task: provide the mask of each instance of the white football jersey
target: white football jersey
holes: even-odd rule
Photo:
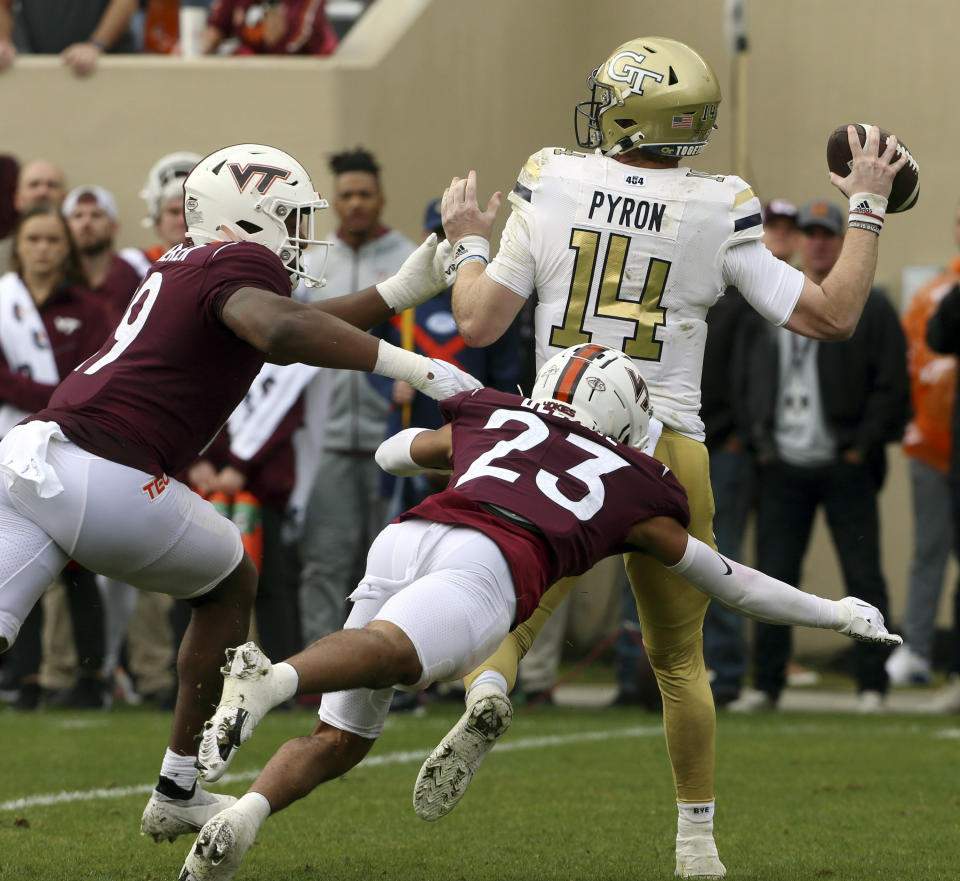
[[[732,245],[759,240],[763,233],[760,203],[752,189],[739,177],[704,174],[684,167],[660,169],[636,168],[597,154],[589,155],[559,148],[547,148],[529,157],[509,198],[513,207],[499,250],[487,270],[493,279],[525,297],[535,290],[539,299],[535,314],[537,366],[567,346],[592,342],[620,349],[633,358],[648,386],[655,416],[673,430],[703,440],[703,424],[699,416],[701,375],[707,311],[725,289],[723,253]],[[791,292],[791,301],[765,313],[781,322],[791,313],[798,291]]]

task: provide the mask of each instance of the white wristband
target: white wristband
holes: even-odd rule
[[[471,260],[482,260],[485,265],[489,263],[489,241],[481,236],[477,235],[470,235],[459,239],[454,249],[453,261],[457,269],[464,263]]]
[[[423,387],[427,380],[428,374],[432,373],[432,362],[423,356],[392,345],[381,339],[379,343],[377,361],[372,372],[381,375],[394,379],[402,380],[419,389]]]
[[[427,429],[421,428],[408,428],[384,440],[379,446],[375,454],[375,459],[380,468],[390,474],[402,477],[412,476],[421,473],[427,469],[417,464],[412,457],[411,450],[413,439]]]
[[[888,199],[875,194],[861,192],[853,194],[850,198],[850,211],[848,219],[848,226],[864,229],[879,233],[883,226]]]

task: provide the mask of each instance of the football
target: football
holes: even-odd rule
[[[907,162],[896,175],[888,201],[887,213],[895,213],[905,211],[911,208],[917,203],[919,192],[919,166],[907,146],[898,140],[897,149],[898,156],[905,152],[908,158]],[[827,161],[829,169],[840,176],[849,174],[852,163],[852,157],[846,125],[835,129],[829,137],[827,147]],[[866,124],[855,124],[861,145],[865,143],[866,135]],[[887,140],[891,133],[881,128],[879,152],[883,153]]]

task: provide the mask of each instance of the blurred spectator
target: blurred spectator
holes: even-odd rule
[[[65,178],[60,168],[48,160],[38,159],[29,162],[19,168],[8,216],[15,222],[16,217],[35,205],[60,205],[66,192]],[[0,241],[0,275],[8,270],[13,237],[9,236]]]
[[[60,205],[66,193],[66,184],[63,172],[56,164],[44,159],[37,159],[29,162],[21,167],[14,198],[14,207],[19,214],[36,205]]]
[[[346,617],[345,602],[363,575],[367,550],[385,522],[386,507],[380,495],[380,472],[373,455],[385,435],[389,404],[370,382],[369,376],[353,370],[325,371],[306,393],[307,423],[322,449],[306,511],[302,544],[301,607],[304,639],[309,643],[341,627]],[[314,299],[335,297],[376,284],[393,274],[416,246],[404,235],[383,225],[381,217],[385,203],[379,167],[373,155],[361,147],[334,155],[329,162],[334,176],[333,206],[339,220],[335,247],[329,249],[325,287],[307,289],[306,297]],[[324,400],[323,383],[329,381],[328,399]],[[320,276],[319,267],[310,266],[311,274]],[[320,415],[329,407],[324,426]]]
[[[798,231],[797,226],[797,207],[790,201],[783,198],[774,198],[763,207],[763,223],[764,229],[763,242],[771,253],[778,258],[787,262],[792,262],[797,246]]]
[[[90,185],[75,188],[64,199],[62,211],[67,220],[79,257],[88,290],[100,296],[115,324],[122,317],[140,280],[140,274],[115,251],[114,242],[119,226],[116,203],[112,194],[102,187]]]
[[[705,427],[705,442],[710,454],[710,477],[715,501],[714,532],[719,552],[734,559],[741,559],[743,539],[749,512],[754,503],[756,477],[753,456],[748,450],[745,435],[743,391],[735,368],[739,361],[735,354],[742,341],[745,323],[749,324],[755,314],[737,290],[731,286],[707,313],[707,332],[701,386],[701,414]],[[705,662],[712,673],[711,685],[716,706],[725,706],[737,698],[746,668],[746,649],[743,617],[719,603],[711,602],[706,613],[703,630]],[[792,261],[796,244],[796,206],[786,199],[776,198],[765,205],[763,211],[764,243],[774,256],[787,262]]]
[[[902,625],[903,644],[895,649],[887,661],[886,669],[893,685],[930,681],[935,619],[941,596],[946,565],[954,544],[952,519],[950,466],[954,401],[957,381],[957,358],[952,354],[937,354],[927,344],[928,322],[950,289],[960,281],[960,255],[953,258],[946,270],[912,294],[902,320],[908,344],[908,366],[911,382],[912,418],[903,437],[903,450],[909,461],[914,521],[914,548],[910,571],[906,610]],[[960,249],[960,211],[960,207],[954,211],[954,237]]]
[[[886,471],[885,444],[900,440],[910,411],[905,339],[894,309],[882,292],[871,291],[855,332],[849,340],[823,344],[779,328],[761,327],[745,350],[745,404],[758,460],[757,569],[784,582],[798,584],[816,510],[823,505],[842,569],[847,594],[861,596],[887,614],[887,591],[880,565],[878,496]],[[784,686],[791,642],[791,628],[757,623],[754,651],[754,691],[745,692],[728,707],[737,710],[774,709]],[[837,261],[843,240],[845,215],[835,204],[812,201],[798,213],[799,247],[804,274],[819,284]],[[855,645],[860,712],[881,712],[888,684],[884,663],[887,653],[881,646]]]
[[[943,297],[937,309],[930,318],[927,327],[927,343],[935,353],[960,355],[960,284],[955,284]],[[929,709],[939,712],[960,712],[960,589],[954,596],[954,623],[953,646],[948,668],[949,681],[947,686],[931,703]],[[950,484],[955,555],[960,553],[960,441],[960,429],[958,423],[960,408],[955,399],[953,411],[953,439],[950,461]]]
[[[130,53],[137,51],[129,24],[138,8],[138,0],[86,0],[82,3],[61,0],[0,0],[0,70],[12,64],[18,51],[33,54],[58,54],[77,77],[92,74],[103,52]]]
[[[396,316],[386,325],[372,330],[390,342],[422,354],[451,362],[470,373],[486,386],[515,394],[521,377],[522,362],[517,321],[496,342],[485,348],[468,348],[459,333],[452,312],[450,289],[411,310]],[[372,376],[371,381],[391,403],[386,432],[388,437],[407,427],[440,428],[443,422],[437,402],[414,389],[408,383]],[[391,511],[402,512],[417,504],[427,496],[446,486],[448,475],[428,472],[408,478],[397,478],[384,473],[382,483],[383,495],[391,500]],[[427,204],[423,225],[424,237],[435,232],[441,241],[445,238],[440,215],[440,198]]]
[[[82,287],[83,276],[68,227],[57,205],[38,204],[22,212],[13,234],[12,270],[0,279],[0,437],[28,414],[45,407],[61,377],[102,346],[110,328],[105,310],[97,298]],[[68,592],[84,693],[102,702],[100,683],[103,648],[102,614],[95,582],[72,569],[63,578],[73,586]],[[10,652],[10,675],[19,694],[15,707],[35,710],[41,694],[39,679],[43,606],[37,604],[24,623],[18,640]]]
[[[183,208],[183,181],[195,165],[202,157],[197,153],[182,151],[168,154],[162,157],[150,168],[144,185],[139,194],[145,203],[147,214],[140,224],[146,228],[153,228],[160,240],[158,244],[145,249],[125,248],[119,255],[132,264],[142,278],[155,260],[172,247],[184,241],[187,234]]]
[[[330,55],[338,45],[337,36],[325,13],[325,0],[218,0],[214,0],[210,9],[203,47],[204,54],[215,53],[229,38],[237,42],[231,54],[318,55]]]

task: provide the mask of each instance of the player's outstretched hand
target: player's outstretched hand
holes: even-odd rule
[[[902,638],[898,635],[889,633],[885,626],[882,613],[875,607],[855,597],[846,597],[836,602],[840,621],[836,629],[841,633],[859,641],[894,646],[902,644]]]
[[[895,176],[907,162],[909,157],[905,151],[897,158],[897,138],[892,135],[887,139],[885,151],[879,153],[880,129],[876,126],[869,126],[866,130],[865,143],[861,146],[856,126],[850,125],[847,130],[852,160],[851,172],[844,177],[830,171],[830,182],[848,197],[858,193],[872,193],[885,198],[889,197]]]
[[[463,391],[467,391],[482,388],[483,384],[470,374],[447,362],[435,359],[430,359],[431,365],[430,372],[424,384],[418,389],[435,400],[442,400]]]
[[[447,240],[438,245],[436,233],[431,233],[413,253],[409,255],[395,274],[377,285],[381,298],[398,313],[426,301],[451,285],[455,279],[455,270],[452,258],[452,247]]]
[[[489,241],[501,200],[501,192],[495,192],[491,197],[485,210],[480,209],[477,199],[477,174],[472,169],[465,180],[454,176],[449,187],[445,189],[441,202],[441,214],[444,230],[449,241],[455,243],[466,236],[477,235]]]

